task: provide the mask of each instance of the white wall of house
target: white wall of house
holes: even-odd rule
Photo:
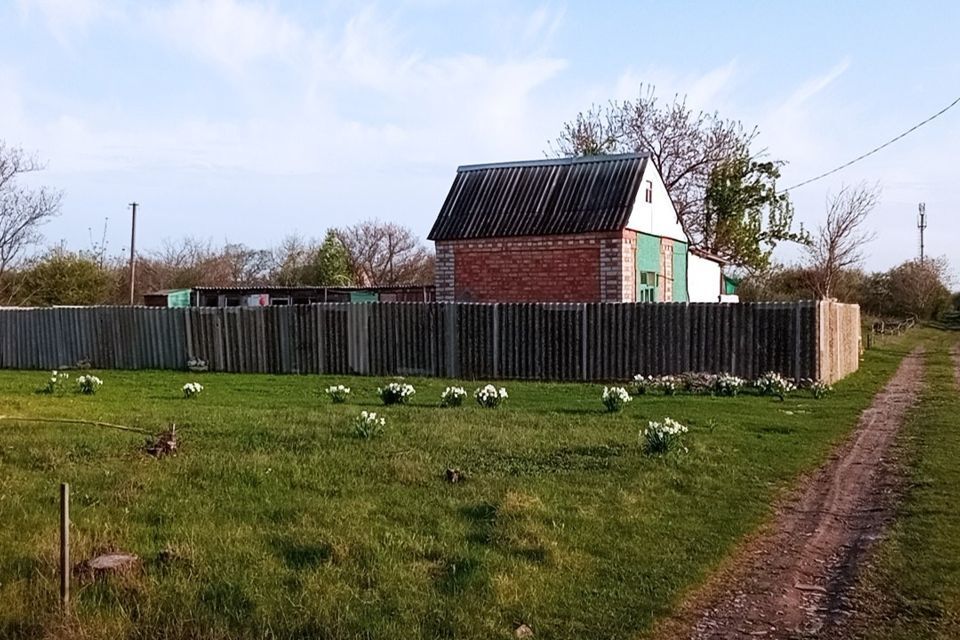
[[[659,173],[652,162],[648,160],[646,164],[637,197],[627,225],[628,229],[684,242],[690,242],[679,220],[675,208]],[[648,189],[652,190],[652,202],[647,202],[647,193]]]
[[[719,263],[700,256],[692,252],[688,252],[688,296],[690,302],[718,302],[722,284],[721,267]]]

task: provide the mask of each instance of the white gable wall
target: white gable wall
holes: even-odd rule
[[[719,263],[702,257],[692,252],[688,252],[687,269],[688,298],[690,302],[718,302],[722,287],[721,267]]]
[[[627,228],[632,230],[685,242],[689,241],[680,223],[675,209],[660,175],[652,161],[648,160],[646,164],[634,206],[627,224]],[[652,184],[652,202],[646,202],[646,194],[648,187],[648,182]]]

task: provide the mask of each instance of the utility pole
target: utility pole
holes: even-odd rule
[[[924,235],[927,224],[926,220],[925,203],[921,202],[918,207],[919,211],[918,218],[918,227],[920,235],[920,261],[922,265],[924,261]]]
[[[135,249],[136,217],[138,202],[133,202],[129,205],[132,211],[131,224],[131,232],[130,255],[129,267],[130,275],[129,299],[129,303],[132,307],[135,302]]]

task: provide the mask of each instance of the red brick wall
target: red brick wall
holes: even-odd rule
[[[473,302],[578,302],[619,301],[632,298],[633,293],[625,279],[624,263],[628,261],[632,266],[633,257],[623,255],[635,242],[619,233],[451,241],[437,244],[438,268],[437,299]]]

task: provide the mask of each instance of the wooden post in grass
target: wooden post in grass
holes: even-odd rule
[[[69,484],[61,483],[60,490],[60,594],[63,616],[69,615],[70,609],[69,595],[70,587],[69,530]]]

